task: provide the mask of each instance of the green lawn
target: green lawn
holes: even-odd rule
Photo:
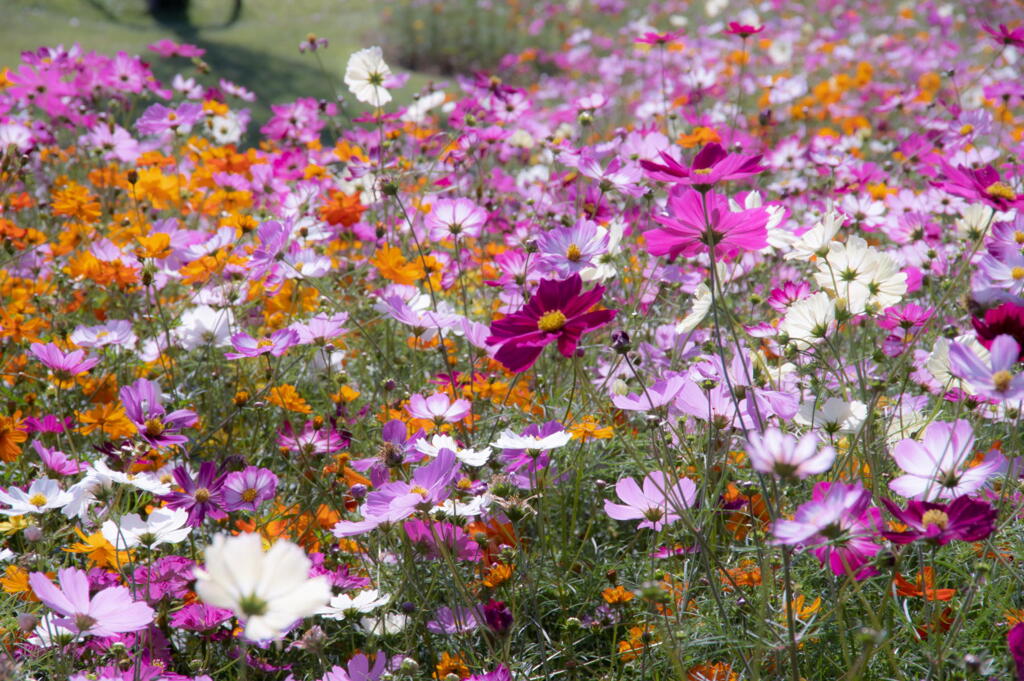
[[[0,30],[0,67],[17,65],[21,51],[48,45],[80,43],[84,48],[112,54],[120,50],[148,56],[159,78],[167,79],[179,69],[189,74],[195,70],[183,59],[164,60],[144,47],[164,37],[197,44],[208,50],[204,58],[213,70],[213,75],[233,80],[257,92],[260,102],[253,115],[259,125],[268,115],[267,105],[301,96],[332,98],[335,86],[344,89],[342,78],[348,54],[365,46],[382,43],[382,15],[390,3],[370,0],[245,0],[240,18],[229,26],[223,26],[230,13],[231,0],[193,0],[192,22],[197,30],[192,34],[174,31],[156,24],[146,13],[146,0],[4,0],[5,19]],[[299,53],[298,45],[310,31],[329,39],[330,47],[320,54],[329,77],[325,77],[313,55]],[[416,74],[397,96],[398,101],[405,101],[427,78]]]

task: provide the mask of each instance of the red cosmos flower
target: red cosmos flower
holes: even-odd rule
[[[1011,186],[1001,180],[998,172],[991,165],[975,170],[962,165],[955,167],[942,160],[942,169],[946,179],[931,184],[954,195],[973,200],[980,200],[996,210],[1005,211],[1024,203]]]
[[[681,255],[691,257],[714,247],[719,257],[728,257],[742,250],[758,250],[767,246],[767,234],[768,212],[762,207],[733,212],[726,197],[710,191],[703,195],[696,190],[675,186],[670,193],[667,206],[668,213],[653,218],[664,227],[650,230],[644,234],[649,252],[653,255],[667,255],[671,258]]]
[[[755,27],[750,25],[744,25],[734,21],[733,22],[729,22],[728,27],[725,31],[726,34],[733,35],[738,35],[742,38],[745,39],[750,36],[761,32],[764,30],[764,26]]]
[[[1018,361],[1024,362],[1024,306],[1011,302],[1006,302],[995,308],[987,310],[983,319],[976,318],[972,319],[979,343],[987,349],[990,349],[995,339],[1001,335],[1009,335],[1016,341],[1021,350]]]
[[[910,500],[906,510],[902,510],[894,503],[886,498],[881,500],[888,510],[902,523],[909,528],[904,532],[882,531],[883,536],[897,544],[908,544],[918,540],[940,545],[944,545],[953,540],[958,540],[971,542],[983,540],[994,531],[997,512],[990,504],[982,500],[976,500],[966,495],[958,497],[948,504]]]
[[[1011,30],[1004,24],[1000,24],[997,30],[988,25],[981,25],[984,30],[995,38],[997,42],[1005,46],[1013,46],[1019,48],[1024,48],[1024,27],[1019,27]]]
[[[522,310],[492,323],[486,343],[501,346],[495,356],[508,370],[517,373],[525,371],[534,364],[545,346],[557,341],[558,350],[563,356],[570,357],[574,354],[582,334],[605,325],[615,317],[616,310],[590,310],[600,301],[605,289],[599,286],[581,294],[582,281],[578,273],[563,281],[548,279],[542,280],[536,293]]]
[[[640,163],[651,179],[686,185],[691,185],[701,191],[706,191],[717,182],[746,178],[764,171],[765,167],[760,165],[761,155],[729,154],[719,143],[709,143],[695,156],[692,166],[683,165],[665,152],[659,152],[665,165],[645,160]]]

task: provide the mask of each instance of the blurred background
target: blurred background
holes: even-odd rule
[[[257,93],[258,101],[252,108],[256,128],[269,116],[269,105],[303,96],[332,100],[341,86],[346,59],[352,52],[370,45],[381,45],[394,72],[412,72],[409,82],[395,93],[399,103],[407,103],[426,83],[462,73],[495,68],[503,55],[526,48],[556,49],[581,18],[574,12],[565,12],[565,4],[535,0],[433,0],[79,0],[0,0],[5,16],[0,28],[0,68],[17,66],[21,52],[42,46],[79,44],[85,49],[111,54],[122,51],[147,57],[159,79],[168,82],[175,73],[194,74],[194,69],[184,58],[162,59],[145,47],[163,38],[195,44],[207,50],[203,58],[217,77],[227,78]],[[301,54],[298,46],[311,33],[329,40],[329,48],[314,54]]]

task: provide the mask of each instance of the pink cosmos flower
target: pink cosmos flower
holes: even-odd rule
[[[225,477],[221,492],[223,498],[225,511],[245,510],[256,512],[263,502],[274,498],[277,489],[278,477],[269,469],[253,466],[249,466],[242,470],[230,473]]]
[[[732,211],[727,198],[712,191],[705,194],[689,188],[677,187],[670,191],[667,214],[655,215],[654,219],[663,226],[644,233],[648,250],[653,255],[662,255],[691,257],[714,248],[717,256],[730,257],[741,250],[757,251],[767,246],[767,228],[769,213],[762,207]]]
[[[203,107],[199,104],[184,101],[177,109],[169,108],[160,104],[154,104],[147,108],[135,122],[135,126],[139,133],[145,135],[159,135],[169,131],[179,131],[186,132],[203,117]]]
[[[684,29],[679,29],[675,31],[665,33],[647,32],[643,35],[634,39],[634,42],[639,44],[660,45],[665,45],[674,41],[680,37],[685,33]]]
[[[557,342],[559,353],[568,358],[575,353],[582,334],[599,328],[610,322],[617,315],[615,310],[589,310],[599,303],[605,289],[599,286],[581,294],[582,280],[578,273],[563,281],[547,279],[541,281],[537,291],[522,310],[492,323],[486,343],[500,346],[494,357],[510,371],[517,373],[525,371],[534,364],[545,346]]]
[[[200,57],[204,55],[206,50],[198,46],[186,43],[178,43],[172,40],[165,38],[147,46],[148,49],[157,53],[164,58],[176,57],[174,56],[189,58]]]
[[[644,478],[642,487],[632,478],[623,478],[618,481],[615,488],[618,496],[625,504],[618,504],[606,499],[604,506],[605,513],[610,517],[617,520],[643,520],[637,528],[650,528],[656,531],[680,519],[680,511],[693,506],[696,496],[696,485],[691,479],[683,478],[675,482],[661,471],[653,471]]]
[[[858,581],[878,572],[866,562],[882,548],[872,540],[881,526],[881,516],[877,508],[868,508],[872,494],[859,483],[849,485],[841,483],[820,482],[815,486],[811,500],[799,506],[792,520],[778,519],[772,525],[773,543],[798,546],[811,550],[823,565],[828,565],[836,575],[845,576],[849,571]]]
[[[412,395],[406,408],[409,414],[415,418],[430,420],[439,425],[443,423],[454,423],[465,417],[471,411],[471,403],[465,399],[458,399],[453,402],[446,393],[439,392],[425,398],[419,393]]]
[[[639,162],[650,178],[661,181],[685,185],[691,185],[704,192],[718,182],[747,178],[767,169],[760,164],[762,155],[729,154],[719,143],[709,143],[695,156],[692,166],[685,166],[664,151],[658,153],[665,165],[645,160]]]
[[[432,241],[455,240],[463,238],[478,238],[487,219],[487,211],[469,199],[463,198],[455,199],[439,199],[432,205],[430,213],[424,218],[424,223],[429,231],[429,237]]]
[[[952,373],[968,382],[979,395],[1000,401],[1017,400],[1024,398],[1024,373],[1014,374],[1020,354],[1020,346],[1010,335],[998,335],[990,345],[990,358],[988,363],[982,362],[970,347],[957,342],[950,343],[949,356]]]
[[[83,463],[69,459],[64,452],[47,447],[37,440],[32,443],[33,447],[46,467],[55,472],[63,476],[74,475],[87,469],[87,465]]]
[[[135,631],[146,628],[153,619],[154,611],[144,602],[132,600],[129,590],[122,586],[109,587],[98,592],[90,598],[88,577],[85,571],[73,567],[58,570],[59,589],[44,573],[36,572],[29,575],[29,583],[36,596],[46,605],[63,616],[57,623],[81,635],[110,636],[120,633]]]
[[[982,488],[990,478],[1002,469],[1007,460],[996,450],[989,451],[979,465],[967,466],[974,457],[974,434],[970,423],[965,420],[959,420],[954,423],[935,421],[926,428],[922,443],[909,439],[904,439],[895,446],[892,455],[897,464],[906,474],[891,481],[889,487],[895,492],[907,498],[929,501],[939,498],[950,499],[967,494],[972,494]]]
[[[225,352],[225,358],[231,360],[249,357],[254,357],[268,353],[276,357],[283,355],[288,349],[299,343],[299,334],[291,328],[276,330],[268,338],[256,339],[244,332],[237,333],[231,336],[231,342],[236,352]]]
[[[628,411],[647,411],[672,403],[689,380],[681,375],[676,375],[659,380],[639,393],[632,393],[625,395],[612,395],[612,402],[617,408]]]
[[[98,358],[86,358],[85,350],[76,350],[66,354],[52,343],[43,344],[33,343],[30,347],[30,352],[42,363],[59,374],[69,377],[84,374],[100,362]]]
[[[137,339],[131,322],[126,320],[111,320],[101,325],[93,326],[80,326],[75,329],[70,336],[70,340],[80,347],[90,348],[103,347],[109,345],[116,345],[120,346],[133,345]]]
[[[768,428],[763,434],[754,432],[747,435],[747,454],[753,468],[760,473],[775,475],[779,479],[802,480],[810,476],[823,473],[831,468],[836,455],[835,451],[830,445],[819,449],[819,439],[813,432],[809,432],[799,439],[776,428]]]
[[[536,243],[540,253],[539,266],[546,272],[566,277],[590,267],[596,260],[607,251],[609,238],[607,231],[599,230],[597,224],[590,220],[582,219],[572,226],[556,228],[544,233],[537,238]]]

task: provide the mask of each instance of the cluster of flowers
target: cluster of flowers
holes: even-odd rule
[[[1024,384],[1024,127],[1019,69],[1024,29],[1008,27],[1012,2],[900,8],[818,3],[827,29],[780,1],[727,18],[720,3],[662,2],[636,17],[628,2],[594,1],[616,32],[575,27],[561,52],[509,54],[500,71],[428,86],[399,108],[392,93],[406,86],[375,47],[352,54],[343,73],[349,103],[304,98],[274,107],[256,146],[245,146],[251,92],[208,75],[201,48],[162,40],[151,48],[165,59],[193,59],[198,70],[164,87],[141,58],[44,47],[0,74],[0,455],[4,667],[35,678],[195,681],[250,676],[300,680],[583,678],[854,678],[941,678],[953,664],[984,675],[1024,664],[1024,612],[1018,583]],[[327,49],[312,35],[301,50]]]

